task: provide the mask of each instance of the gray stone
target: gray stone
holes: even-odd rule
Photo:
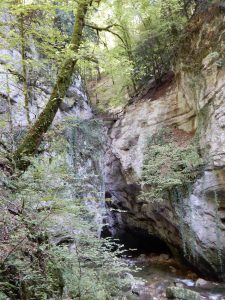
[[[185,286],[185,284],[180,282],[177,282],[176,284],[175,282],[175,286],[180,288],[184,288]]]
[[[195,282],[193,280],[187,279],[179,279],[175,281],[176,286],[179,287],[183,287],[178,285],[183,285],[184,288],[184,286],[189,287],[193,287],[195,286]]]
[[[199,293],[183,288],[177,287],[168,287],[166,290],[166,295],[168,299],[172,299],[189,300],[200,300],[201,298]]]
[[[143,290],[145,287],[145,282],[144,282],[140,280],[135,280],[132,285],[132,288],[131,289],[133,294],[138,295],[136,296],[140,296],[142,294]]]
[[[199,278],[196,282],[196,286],[199,287],[204,286],[208,284],[209,284],[211,283],[201,278]]]
[[[215,52],[213,58],[208,54],[202,62],[202,68],[197,75],[182,68],[182,61],[178,67],[178,75],[176,81],[160,94],[153,102],[152,98],[134,102],[126,107],[120,120],[110,128],[109,147],[105,157],[106,163],[106,190],[113,191],[111,200],[114,207],[126,210],[127,214],[120,215],[112,213],[109,221],[112,233],[129,230],[142,230],[165,241],[176,255],[184,257],[184,245],[190,255],[186,255],[186,259],[199,270],[204,273],[224,279],[225,253],[225,137],[224,129],[225,97],[225,69],[218,70],[214,62],[214,58],[219,59]],[[198,132],[200,150],[207,165],[199,178],[194,182],[190,194],[186,199],[182,199],[184,213],[182,217],[178,209],[169,199],[158,203],[152,203],[151,199],[144,201],[138,200],[138,194],[129,190],[129,186],[139,184],[140,190],[144,190],[140,183],[145,151],[146,140],[164,126],[174,126],[186,133]],[[201,34],[198,41],[201,42]],[[210,65],[210,72],[207,70]],[[218,262],[222,260],[222,265]]]

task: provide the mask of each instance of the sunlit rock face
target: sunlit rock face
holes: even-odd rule
[[[12,74],[6,70],[5,65],[8,61],[3,61],[0,65],[0,81],[1,85],[0,102],[0,116],[5,115],[5,117],[7,112],[11,114],[13,125],[17,127],[23,127],[27,126],[27,121],[23,88],[23,83],[17,76]],[[74,75],[71,85],[63,102],[55,118],[55,123],[64,117],[72,115],[76,115],[82,118],[91,118],[92,113],[85,90],[84,90],[80,75]],[[29,113],[32,123],[36,119],[45,106],[50,96],[54,81],[55,76],[51,75],[51,65],[49,68],[49,76],[53,77],[52,83],[44,76],[37,77],[38,79],[35,83],[30,82],[29,87]],[[20,61],[21,59],[19,52],[15,51],[4,51],[13,61],[15,60]],[[19,73],[21,72],[21,68],[19,64],[17,71]],[[4,55],[3,54],[0,50],[0,55]]]
[[[93,114],[84,85],[78,72],[75,72],[68,90],[55,117],[49,133],[54,135],[53,139],[47,137],[43,139],[40,154],[41,160],[49,157],[52,162],[47,160],[46,171],[50,166],[54,169],[54,164],[63,160],[68,173],[68,183],[62,176],[55,179],[54,184],[61,187],[59,195],[64,205],[78,206],[80,202],[85,203],[92,218],[95,218],[99,236],[101,230],[104,201],[103,164],[102,160],[103,154],[104,133],[102,123],[92,119]],[[0,37],[1,48],[0,53],[0,165],[0,192],[3,197],[5,188],[6,166],[8,162],[5,156],[6,149],[15,150],[29,124],[25,107],[24,85],[22,74],[22,60],[19,43],[12,51],[8,49],[7,41]],[[32,125],[43,110],[50,97],[52,89],[56,81],[57,68],[52,61],[44,62],[43,53],[39,53],[31,37],[27,44],[26,54],[28,59],[32,59],[32,64],[27,66],[27,79],[29,98],[29,115]],[[74,215],[65,209],[65,212],[57,212],[51,215],[54,221],[50,229],[52,238],[57,237],[55,243],[73,243],[74,227]],[[4,24],[10,23],[12,17],[6,12],[0,12],[0,20]],[[47,209],[52,207],[53,203],[49,200],[40,205]],[[6,26],[2,26],[6,36],[10,29]],[[52,142],[57,142],[52,146]]]
[[[225,23],[224,19],[225,15],[223,8],[214,7],[207,12],[206,17],[202,20],[203,16],[198,16],[193,19],[183,46],[178,57],[174,80],[169,84],[165,84],[153,93],[149,91],[143,99],[135,102],[126,107],[124,114],[112,127],[109,132],[111,145],[111,149],[106,153],[106,191],[112,202],[108,205],[115,209],[111,212],[110,225],[110,230],[119,236],[119,232],[138,228],[148,232],[150,236],[156,236],[165,242],[176,255],[182,256],[201,272],[212,276],[216,276],[224,279],[225,255],[225,119],[225,72],[224,63]],[[198,136],[200,149],[206,164],[203,172],[193,185],[190,194],[186,199],[182,199],[182,206],[178,208],[176,203],[168,199],[167,201],[156,203],[150,201],[139,201],[138,196],[141,190],[141,176],[146,140],[154,134],[161,128],[167,126],[174,126],[184,132]]]
[[[26,127],[28,125],[27,114],[25,107],[25,92],[23,76],[22,59],[20,48],[22,46],[19,43],[12,49],[8,42],[4,37],[0,37],[1,48],[0,51],[0,84],[1,88],[0,95],[0,118],[3,128],[3,120],[7,123],[10,119],[11,124],[18,129]],[[31,36],[26,46],[27,67],[27,78],[29,105],[29,117],[32,123],[34,122],[47,103],[56,80],[57,68],[53,61],[49,60],[49,64],[46,63],[46,59],[39,53],[34,40],[33,41]],[[92,115],[92,111],[88,101],[87,95],[82,82],[81,78],[78,73],[72,77],[71,85],[61,106],[54,120],[55,123],[68,116],[77,116],[82,119],[89,119]],[[6,11],[0,14],[0,19],[3,24],[7,24],[13,21],[13,17]],[[2,26],[2,30],[6,38],[11,29],[8,25]],[[31,64],[29,60],[33,61]]]
[[[60,125],[64,133],[65,139],[60,151],[56,149],[53,152],[50,146],[51,141],[44,140],[43,146],[45,151],[43,157],[54,157],[54,159],[60,161],[63,155],[67,157],[65,161],[65,168],[68,168],[68,177],[71,176],[72,183],[68,184],[64,182],[62,178],[58,178],[57,184],[64,187],[61,195],[66,207],[68,201],[83,201],[87,206],[93,218],[95,218],[100,230],[102,222],[101,210],[102,196],[104,193],[103,189],[102,174],[103,170],[102,163],[102,143],[99,139],[95,139],[95,135],[103,138],[102,128],[101,124],[91,120],[93,116],[93,113],[82,80],[78,73],[75,73],[72,79],[71,84],[61,105],[54,119],[52,126],[53,131],[58,128],[56,125]],[[27,115],[25,107],[23,84],[21,78],[17,75],[22,73],[22,65],[20,52],[16,50],[11,51],[5,50],[0,50],[0,84],[1,88],[0,95],[0,140],[9,148],[15,149],[17,144],[22,137],[28,125]],[[35,75],[35,70],[30,71],[28,78],[29,98],[29,112],[31,123],[34,123],[50,98],[51,93],[56,77],[54,66],[49,65],[46,73],[44,75],[40,70]],[[72,243],[73,239],[71,237],[74,232],[73,214],[65,213],[57,213],[53,214],[54,223],[50,229],[52,237],[57,236],[56,242]],[[41,59],[35,48],[31,45],[29,55],[37,61]],[[0,143],[0,165],[5,163],[3,159],[5,152]],[[4,184],[5,173],[1,171],[0,188],[1,195],[4,193],[1,189]],[[7,70],[7,63],[11,64],[17,74],[13,74]],[[45,202],[46,207],[51,207],[52,202]],[[60,138],[57,133],[55,139]],[[33,80],[34,76],[37,80]]]

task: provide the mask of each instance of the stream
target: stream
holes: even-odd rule
[[[135,278],[132,288],[132,295],[127,296],[128,300],[134,299],[145,300],[161,300],[168,299],[166,295],[166,289],[171,286],[179,288],[184,291],[184,296],[181,298],[172,298],[175,299],[189,300],[193,299],[220,300],[225,300],[225,284],[208,281],[199,277],[199,276],[189,269],[180,265],[172,258],[167,254],[153,254],[147,255],[141,254],[141,255],[130,260],[130,263],[141,269],[134,274]],[[193,298],[189,295],[185,295],[187,290],[198,292],[198,298]]]

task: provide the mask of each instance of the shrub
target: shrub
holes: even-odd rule
[[[121,258],[123,251],[111,239],[101,239],[98,234],[101,229],[100,219],[96,223],[96,211],[99,215],[102,209],[100,199],[101,192],[97,190],[101,185],[101,180],[95,180],[96,176],[101,176],[97,167],[98,156],[101,152],[100,142],[96,138],[101,136],[98,126],[91,121],[89,136],[87,138],[88,125],[78,121],[73,125],[69,122],[72,132],[65,134],[65,128],[61,128],[56,132],[51,132],[48,137],[49,141],[52,135],[53,141],[45,144],[45,153],[34,159],[31,166],[21,177],[14,181],[15,191],[0,201],[0,207],[6,214],[2,214],[0,231],[6,232],[0,253],[1,262],[0,271],[0,279],[4,284],[3,292],[13,300],[21,299],[34,300],[54,299],[105,300],[114,297],[120,297],[128,287],[129,280],[126,274],[130,269],[127,262]],[[89,168],[84,172],[92,158],[96,167],[93,174],[89,173]],[[90,184],[89,175],[92,179],[92,184],[100,183],[95,190],[86,185]],[[91,156],[91,152],[95,144],[95,155]],[[99,153],[96,146],[99,145]],[[85,160],[87,165],[82,164]],[[13,203],[14,207],[9,206]]]
[[[148,143],[146,149],[142,175],[142,182],[144,190],[140,198],[150,201],[159,201],[167,198],[175,189],[184,190],[194,182],[200,171],[203,162],[199,154],[195,145],[193,144],[182,146],[179,145],[175,142],[167,142],[168,136],[172,137],[171,132],[167,131],[160,132],[151,139]]]

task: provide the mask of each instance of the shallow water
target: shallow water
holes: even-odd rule
[[[213,282],[206,281],[200,286],[196,286],[196,283],[199,277],[194,273],[190,270],[177,264],[175,261],[166,255],[152,256],[150,257],[142,255],[140,257],[131,259],[130,263],[141,268],[138,272],[134,274],[136,281],[133,285],[132,290],[133,296],[126,299],[154,300],[162,300],[166,299],[166,288],[170,286],[175,286],[183,288],[192,290],[197,292],[201,295],[201,299],[212,300],[225,300],[225,284]]]

